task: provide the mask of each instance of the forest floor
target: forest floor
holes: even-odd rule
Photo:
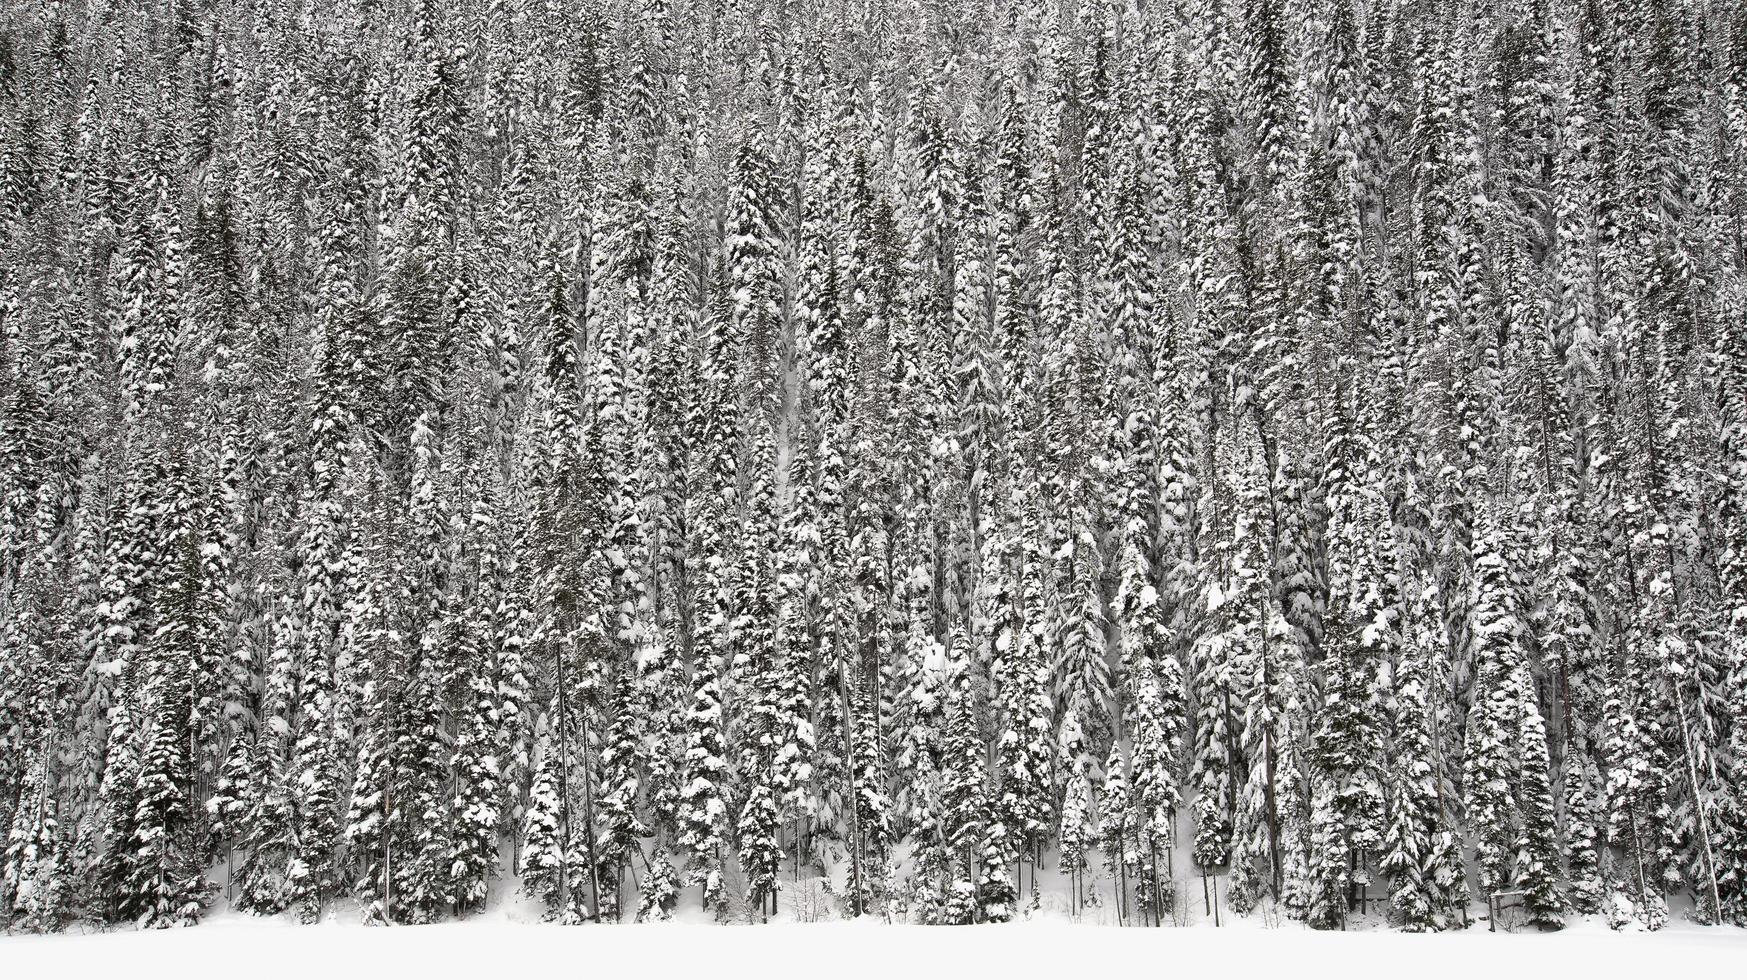
[[[366,976],[377,978],[622,978],[873,977],[895,980],[942,976],[979,980],[983,978],[1252,977],[1353,977],[1370,970],[1361,964],[1389,964],[1388,974],[1414,978],[1451,976],[1474,980],[1682,976],[1719,978],[1747,975],[1747,929],[1702,927],[1678,919],[1657,933],[1615,933],[1598,920],[1580,920],[1559,933],[1488,932],[1483,922],[1465,931],[1415,935],[1386,931],[1313,932],[1294,922],[1255,916],[1156,929],[1106,927],[1041,908],[1029,920],[1003,925],[945,928],[887,924],[877,919],[804,923],[787,916],[759,926],[716,926],[683,911],[674,921],[643,925],[567,927],[541,924],[523,903],[511,902],[468,920],[418,927],[363,928],[354,910],[339,910],[321,925],[299,926],[287,918],[260,919],[220,909],[194,929],[146,932],[129,930],[42,936],[0,936],[0,976],[17,980],[53,977],[145,978],[207,976],[320,980]]]

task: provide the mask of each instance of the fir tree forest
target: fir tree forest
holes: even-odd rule
[[[406,923],[462,918],[515,899],[560,922],[770,918],[819,880],[841,916],[943,924],[1023,919],[1044,900],[1109,909],[1127,926],[1172,925],[1187,905],[1339,929],[1471,930],[1509,903],[1522,927],[1747,923],[1747,7],[1728,0],[3,0],[0,4],[0,925],[8,931],[192,924],[213,912]]]

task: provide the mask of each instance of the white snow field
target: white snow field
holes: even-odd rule
[[[220,915],[192,929],[0,937],[0,977],[10,980],[56,977],[295,977],[305,980],[527,976],[595,978],[862,977],[902,980],[941,976],[977,978],[1251,977],[1362,977],[1381,964],[1402,977],[1512,978],[1705,976],[1717,980],[1747,976],[1747,930],[1673,922],[1657,933],[1614,933],[1598,922],[1579,922],[1559,933],[1488,933],[1482,925],[1462,932],[1414,935],[1391,932],[1315,932],[1291,923],[1272,929],[1251,918],[1223,927],[1113,928],[1048,918],[1002,925],[951,928],[885,924],[877,921],[722,926],[692,922],[569,927],[521,922],[501,914],[423,927],[368,928],[349,921],[302,927],[283,920]]]

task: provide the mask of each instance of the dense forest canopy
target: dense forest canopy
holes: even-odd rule
[[[956,924],[1022,917],[1048,886],[1154,925],[1208,900],[1335,929],[1369,913],[1407,930],[1462,928],[1497,894],[1538,926],[1601,913],[1615,926],[1747,919],[1747,6],[1731,0],[0,0],[0,925],[51,931],[78,921],[189,924],[214,905],[314,919],[343,901],[377,922],[468,916],[518,888],[563,921],[657,918],[699,903],[724,920],[775,913],[784,882],[828,878],[844,912]]]

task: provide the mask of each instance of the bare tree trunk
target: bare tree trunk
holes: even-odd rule
[[[844,742],[845,774],[848,790],[849,849],[850,853],[852,897],[850,907],[852,917],[865,914],[865,900],[862,873],[862,844],[859,814],[859,799],[857,791],[853,733],[856,722],[854,704],[849,691],[848,674],[845,670],[839,676],[839,697],[845,707],[844,714],[845,719],[843,737]]]
[[[1162,908],[1157,867],[1158,867],[1156,842],[1149,840],[1149,860],[1150,888],[1152,896],[1152,912],[1153,923],[1156,928],[1162,924]]]
[[[1679,714],[1683,745],[1693,802],[1704,853],[1714,916],[1720,921],[1723,913],[1720,898],[1720,891],[1707,814],[1701,799],[1701,790],[1694,755],[1684,696],[1677,678],[1673,685]]]
[[[560,879],[559,886],[559,905],[561,910],[568,910],[571,900],[569,859],[571,835],[569,776],[569,759],[567,735],[568,725],[568,697],[563,640],[558,640],[554,649],[557,714],[558,768],[560,788],[560,815],[562,842],[559,852]]]
[[[599,866],[597,852],[597,843],[592,809],[593,803],[589,761],[590,745],[590,727],[586,703],[584,704],[582,723],[582,771],[584,803],[585,836],[588,852],[589,879],[591,899],[590,919],[597,919],[599,914]]]
[[[1126,863],[1124,859],[1120,827],[1117,844],[1114,850],[1114,857],[1117,867],[1118,899],[1119,924],[1126,924],[1127,916],[1127,894]]]

